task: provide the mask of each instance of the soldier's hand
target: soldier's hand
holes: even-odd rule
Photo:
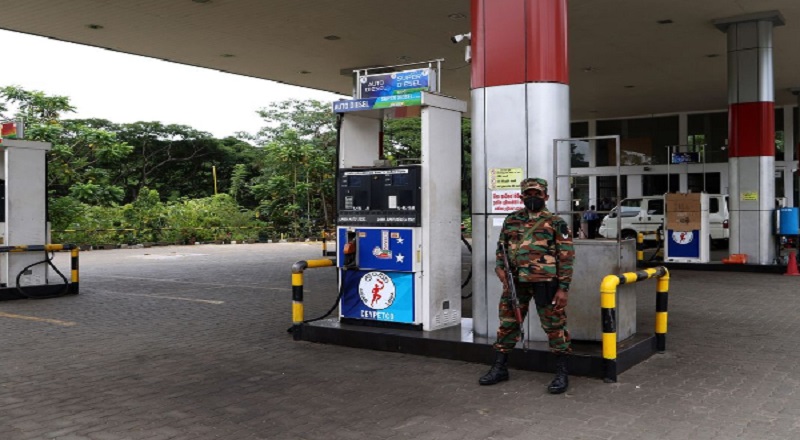
[[[504,292],[508,291],[508,284],[507,275],[504,269],[500,267],[496,268],[496,273],[503,286],[503,290]]]
[[[554,310],[559,311],[563,311],[567,305],[568,301],[568,292],[564,290],[559,288],[556,293],[552,302],[553,306],[554,306]]]

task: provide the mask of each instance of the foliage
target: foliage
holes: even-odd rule
[[[314,101],[291,100],[273,104],[258,112],[268,125],[253,138],[260,145],[263,153],[259,158],[257,175],[253,177],[250,189],[254,197],[260,201],[258,207],[259,217],[279,232],[289,234],[294,237],[308,237],[317,236],[321,230],[329,228],[333,223],[335,184],[335,167],[336,145],[335,117],[329,105]]]
[[[217,139],[206,132],[183,125],[143,121],[121,124],[102,119],[62,119],[75,110],[68,98],[9,86],[0,88],[0,116],[14,110],[14,116],[26,120],[26,138],[52,143],[52,149],[48,156],[48,175],[49,217],[54,233],[53,241],[95,244],[116,243],[217,241],[266,239],[286,236],[294,238],[315,237],[335,223],[335,176],[337,147],[336,118],[328,102],[289,100],[272,104],[258,111],[265,126],[255,134]],[[386,120],[384,127],[384,151],[386,157],[395,160],[419,160],[421,147],[420,118]],[[470,129],[468,119],[462,125],[462,158],[464,165],[462,201],[467,213],[469,204]]]
[[[54,241],[59,242],[74,242],[94,245],[114,243],[131,244],[152,242],[186,244],[201,242],[251,241],[278,238],[264,223],[257,220],[252,211],[242,209],[230,195],[224,194],[204,198],[162,202],[157,191],[143,188],[136,200],[131,203],[120,206],[104,206],[84,204],[67,197],[58,199],[59,208],[67,208],[80,213],[72,222],[64,224],[61,217],[58,224],[54,223]]]

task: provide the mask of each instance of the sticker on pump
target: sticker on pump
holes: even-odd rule
[[[369,272],[361,278],[358,289],[360,298],[364,305],[375,310],[382,310],[391,306],[394,302],[396,294],[396,289],[393,281],[389,276],[382,272]]]
[[[694,237],[693,232],[689,231],[686,232],[682,231],[672,231],[672,239],[675,243],[683,245],[689,244],[693,241]]]

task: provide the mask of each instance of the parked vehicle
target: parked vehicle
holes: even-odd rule
[[[654,233],[664,225],[665,215],[665,202],[663,196],[645,196],[647,197],[623,199],[620,205],[620,215],[618,216],[616,207],[602,220],[599,230],[601,236],[607,238],[617,238],[617,223],[621,224],[621,235],[623,239],[634,238],[640,232],[645,234],[645,239],[655,239]],[[729,218],[727,195],[711,194],[709,198],[709,234],[713,244],[720,244],[727,243],[729,236],[728,222]]]

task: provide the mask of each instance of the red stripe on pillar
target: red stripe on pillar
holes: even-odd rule
[[[775,148],[774,102],[750,102],[746,103],[730,104],[729,109],[729,157],[775,156]]]
[[[472,74],[471,85],[473,89],[477,88],[502,85],[521,84],[527,82],[556,82],[568,85],[567,39],[568,35],[567,18],[567,0],[472,0],[471,6],[472,20]]]
[[[473,88],[515,84],[521,84],[525,82],[525,18],[524,14],[525,6],[525,0],[473,0],[473,13],[478,10],[479,17],[473,19],[473,23],[477,22],[483,25],[473,29],[473,40],[480,49],[473,56],[473,72],[481,68],[482,78],[478,77],[473,78]]]
[[[534,0],[527,3],[527,68],[526,81],[531,82],[553,82],[568,84],[568,43],[567,0]]]

